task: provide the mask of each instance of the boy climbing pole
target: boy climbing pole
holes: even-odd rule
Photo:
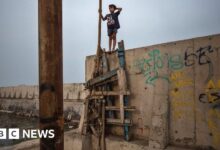
[[[120,13],[122,10],[122,8],[117,8],[116,5],[112,4],[110,4],[109,7],[110,14],[107,14],[104,18],[102,14],[101,13],[101,17],[103,21],[107,20],[107,27],[109,39],[109,52],[111,52],[115,51],[116,42],[117,42],[116,40],[117,32],[120,27],[119,21],[118,17]],[[113,49],[112,47],[113,45]]]

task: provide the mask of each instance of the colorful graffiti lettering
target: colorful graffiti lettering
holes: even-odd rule
[[[167,66],[170,71],[177,71],[185,68],[186,67],[190,67],[197,64],[200,65],[208,65],[209,69],[208,76],[205,82],[206,83],[212,78],[213,74],[213,66],[210,56],[209,58],[209,54],[214,52],[218,50],[220,48],[213,48],[213,47],[209,45],[204,47],[200,47],[199,49],[194,52],[194,51],[193,47],[188,47],[185,52],[183,56],[177,54],[173,55],[168,55],[162,54],[160,50],[156,49],[153,50],[147,53],[146,58],[142,58],[135,61],[135,65],[144,75],[146,79],[146,84],[154,85],[156,80],[159,79],[163,79],[169,82],[169,75],[160,74],[160,70]]]
[[[219,126],[220,116],[220,80],[216,81],[216,82],[212,80],[208,80],[210,81],[205,85],[204,93],[201,93],[199,96],[199,101],[203,104],[207,105],[208,107],[207,116],[206,121],[207,119],[207,125],[209,129],[210,133],[212,136],[213,141],[213,145],[216,147],[220,147],[220,130]]]
[[[184,59],[185,61],[185,66],[191,66],[195,65],[197,59],[199,65],[203,65],[211,63],[211,59],[210,58],[208,55],[210,53],[214,52],[215,50],[216,49],[212,48],[213,47],[209,45],[209,46],[198,48],[200,49],[196,50],[196,53],[193,52],[193,48],[189,48],[191,47],[187,48],[187,51],[186,49]]]
[[[146,83],[149,84],[153,85],[156,79],[161,78],[166,79],[167,81],[167,77],[165,76],[159,76],[158,70],[162,68],[163,68],[163,60],[159,50],[154,50],[148,53],[148,58],[144,58],[140,60],[136,61],[136,63],[135,65],[139,68],[146,78]]]
[[[194,90],[188,90],[183,92],[182,88],[187,89],[184,87],[190,87],[193,85],[193,81],[182,71],[176,71],[171,74],[170,81],[173,89],[170,92],[170,97],[172,102],[171,105],[173,112],[172,111],[173,118],[175,121],[181,118],[186,115],[189,116],[193,116],[190,114],[194,113],[190,111],[185,111],[184,108],[193,107],[194,107],[194,101],[192,100],[194,92],[192,91]],[[187,95],[185,94],[187,91]]]
[[[215,103],[216,101],[220,101],[220,81],[219,79],[216,83],[212,80],[211,80],[207,83],[206,87],[205,92],[200,94],[199,97],[199,101],[202,103]],[[216,107],[219,105],[215,106]]]
[[[181,56],[179,55],[171,55],[173,56],[169,56],[168,65],[169,63],[169,68],[172,70],[179,70],[183,68],[184,66],[183,60]]]
[[[204,93],[200,94],[199,99],[200,102],[205,103],[213,103],[217,101],[220,101],[220,91],[216,92],[210,93]]]
[[[165,62],[164,58],[166,58],[168,62],[168,67],[173,70],[178,70],[183,68],[184,66],[183,60],[180,55],[168,56],[168,58],[161,54],[160,50],[156,49],[152,51],[151,51],[147,54],[147,58],[143,58],[139,60],[136,60],[135,65],[135,66],[139,68],[139,70],[143,73],[146,78],[146,83],[149,84],[154,85],[155,81],[160,78],[165,80],[168,81],[169,81],[169,79],[168,75],[160,75],[159,72],[164,66]]]
[[[212,135],[213,143],[215,146],[216,147],[220,147],[220,132],[219,123],[220,117],[220,113],[219,109],[215,109],[216,108],[212,109],[209,109],[208,113],[208,117],[207,124],[208,122],[208,127]]]
[[[208,54],[212,53],[217,50],[219,49],[216,49],[209,45],[209,46],[199,48],[194,54],[193,49],[194,48],[187,48],[187,50],[186,50],[184,58],[185,62],[185,66],[188,67],[192,66],[196,64],[196,61],[198,61],[198,64],[201,65],[208,65],[209,67],[209,73],[207,78],[205,82],[208,82],[211,78],[213,75],[213,65],[211,59]]]

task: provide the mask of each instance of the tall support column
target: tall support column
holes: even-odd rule
[[[40,116],[40,130],[50,129],[54,129],[55,133],[55,138],[51,139],[47,138],[40,139],[40,150],[64,150],[64,133],[63,104],[63,71],[62,36],[62,0],[38,0],[39,18],[39,86],[40,98],[39,96],[40,102],[39,106]]]
[[[99,0],[99,14],[98,29],[98,39],[97,52],[97,56],[101,55],[100,54],[101,46],[101,31],[102,27],[101,29],[102,25],[101,27],[102,23],[101,15],[102,13],[102,0]]]

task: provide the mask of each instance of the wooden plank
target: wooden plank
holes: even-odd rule
[[[119,97],[120,111],[120,117],[121,123],[124,123],[124,95],[120,95]]]
[[[84,130],[83,132],[84,128],[83,128],[85,124],[85,123],[87,120],[87,115],[88,105],[88,101],[86,100],[83,106],[83,110],[81,116],[79,125],[78,129],[77,129],[79,133],[83,134]]]
[[[96,130],[93,125],[90,124],[90,128],[93,134],[97,137],[98,137],[98,134]]]
[[[113,106],[106,106],[105,109],[107,110],[118,111],[121,109],[119,107]],[[133,106],[129,106],[131,107],[127,106],[124,106],[124,110],[127,111],[134,111],[137,109]]]
[[[119,84],[121,85],[119,85],[121,89],[126,89],[128,88],[127,83],[125,68],[126,69],[125,65],[126,67],[125,56],[125,51],[124,42],[122,39],[122,41],[118,43],[118,47],[119,47],[118,51],[118,55],[120,67],[120,71],[117,72],[119,76],[120,79],[118,80],[120,81]],[[124,127],[124,135],[126,140],[129,141],[130,137],[129,131],[129,127],[130,126],[126,125]],[[128,106],[128,96],[123,96],[124,98],[124,105],[127,106]],[[124,112],[124,116],[125,118],[129,118],[129,114],[126,110],[126,112]]]
[[[118,80],[119,91],[126,91],[127,89],[127,83],[124,69],[120,68],[119,69],[117,72]],[[125,116],[124,113],[125,113],[124,110],[124,95],[120,95],[119,98],[120,114],[121,123],[122,123],[123,125]]]
[[[126,95],[130,95],[130,92],[128,91],[94,91],[93,93],[92,91],[92,96],[113,96]]]
[[[103,75],[97,77],[88,81],[85,86],[87,87],[85,88],[88,88],[94,86],[94,85],[104,81],[112,77],[117,75],[117,70],[119,69],[115,69],[111,71],[110,71]]]
[[[106,121],[107,124],[120,125],[125,126],[126,125],[131,126],[132,125],[132,121],[129,119],[125,119],[123,124],[122,122],[121,124],[121,120],[119,119],[117,119],[107,118]]]
[[[102,129],[101,142],[101,146],[102,150],[105,150],[106,149],[105,136],[105,100],[103,100],[102,105]]]
[[[96,87],[99,86],[105,85],[109,83],[112,83],[118,80],[117,76],[115,76],[111,78],[99,83],[95,85]]]
[[[123,40],[120,42],[118,42],[118,53],[119,63],[120,67],[125,69],[125,64],[126,66],[125,61],[125,52],[124,41]]]
[[[127,91],[127,84],[125,70],[123,68],[119,68],[118,72],[117,70],[118,81],[119,91]]]
[[[90,96],[86,99],[91,100],[103,99],[104,97],[105,96],[96,95],[92,95]]]

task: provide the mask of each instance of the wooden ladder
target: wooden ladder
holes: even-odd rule
[[[83,118],[84,118],[83,125],[84,128],[82,128],[85,134],[88,132],[92,133],[94,136],[98,137],[99,145],[101,150],[105,150],[105,144],[104,140],[105,136],[105,125],[118,126],[122,126],[124,129],[124,136],[125,140],[129,141],[131,136],[130,135],[130,128],[132,125],[132,121],[130,117],[131,112],[135,111],[135,107],[129,106],[129,98],[130,92],[128,88],[126,73],[126,70],[124,42],[122,41],[118,43],[118,47],[117,51],[119,63],[119,67],[113,70],[109,70],[109,66],[106,52],[102,52],[101,57],[97,58],[100,66],[95,69],[95,77],[86,83],[86,88],[90,90],[90,93],[86,100],[86,106]],[[113,104],[119,99],[119,107]],[[117,113],[119,113],[119,117],[115,117]],[[113,87],[118,89],[113,91]]]

